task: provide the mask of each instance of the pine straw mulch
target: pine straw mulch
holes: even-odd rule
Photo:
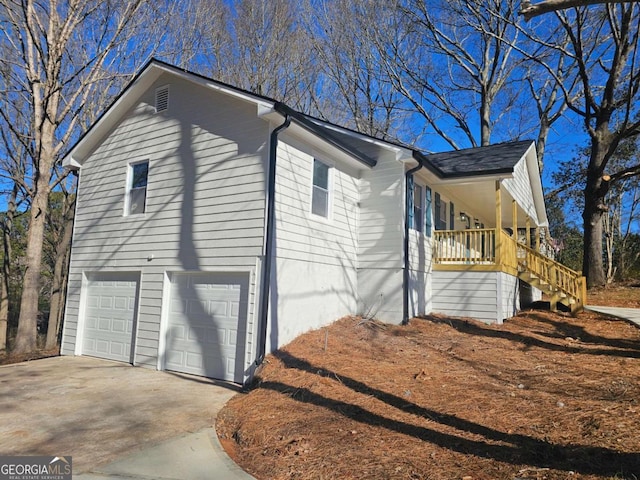
[[[433,316],[412,320],[408,326],[393,326],[347,317],[326,328],[303,335],[270,357],[255,386],[247,393],[234,397],[218,416],[217,430],[224,446],[237,463],[258,479],[534,479],[640,479],[640,329],[625,322],[586,311],[577,317],[540,311],[525,311],[500,326],[489,326],[473,320]]]
[[[640,308],[640,283],[636,281],[623,283],[616,283],[599,288],[595,288],[588,291],[587,300],[587,305],[609,306],[613,307]]]

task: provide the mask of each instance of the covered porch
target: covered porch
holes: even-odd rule
[[[556,310],[558,302],[565,304],[574,312],[581,310],[586,302],[586,280],[581,274],[547,257],[548,245],[540,239],[548,237],[545,215],[544,222],[533,204],[522,205],[508,179],[484,181],[475,180],[472,185],[463,183],[447,186],[451,195],[460,198],[474,198],[473,206],[452,213],[463,226],[460,230],[435,230],[433,237],[433,273],[442,272],[499,272],[514,277],[549,295],[552,310]],[[457,279],[464,278],[458,274]]]

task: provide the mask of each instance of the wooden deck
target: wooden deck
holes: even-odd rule
[[[470,229],[461,231],[447,230],[434,231],[434,252],[433,256],[434,270],[467,271],[500,271],[516,276],[549,295],[552,310],[556,309],[557,303],[562,303],[570,307],[573,314],[581,311],[586,303],[586,280],[581,273],[572,270],[556,261],[545,256],[529,246],[519,242],[505,231],[501,229]]]

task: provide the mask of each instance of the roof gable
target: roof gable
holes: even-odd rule
[[[467,177],[480,175],[505,174],[513,172],[514,167],[525,155],[531,146],[532,140],[509,142],[474,148],[424,155],[425,159],[434,167],[440,176],[444,178]]]
[[[126,113],[146,92],[162,74],[168,73],[214,90],[256,104],[258,114],[275,110],[282,117],[288,116],[296,123],[325,142],[370,167],[376,166],[376,159],[363,147],[368,136],[339,127],[303,114],[287,106],[268,97],[257,95],[247,91],[174,66],[153,58],[134,78],[103,113],[81,137],[68,152],[63,160],[63,165],[71,169],[79,168],[96,146],[122,118]],[[382,141],[386,148],[397,150],[397,147]],[[359,141],[353,137],[360,137]]]

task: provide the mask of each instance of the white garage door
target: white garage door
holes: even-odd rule
[[[134,321],[136,317],[139,277],[138,273],[127,273],[114,272],[90,275],[88,284],[82,348],[82,354],[92,356],[131,363],[132,341]]]
[[[242,383],[243,379],[246,334],[249,274],[240,273],[192,273],[172,275],[165,349],[165,369]]]

